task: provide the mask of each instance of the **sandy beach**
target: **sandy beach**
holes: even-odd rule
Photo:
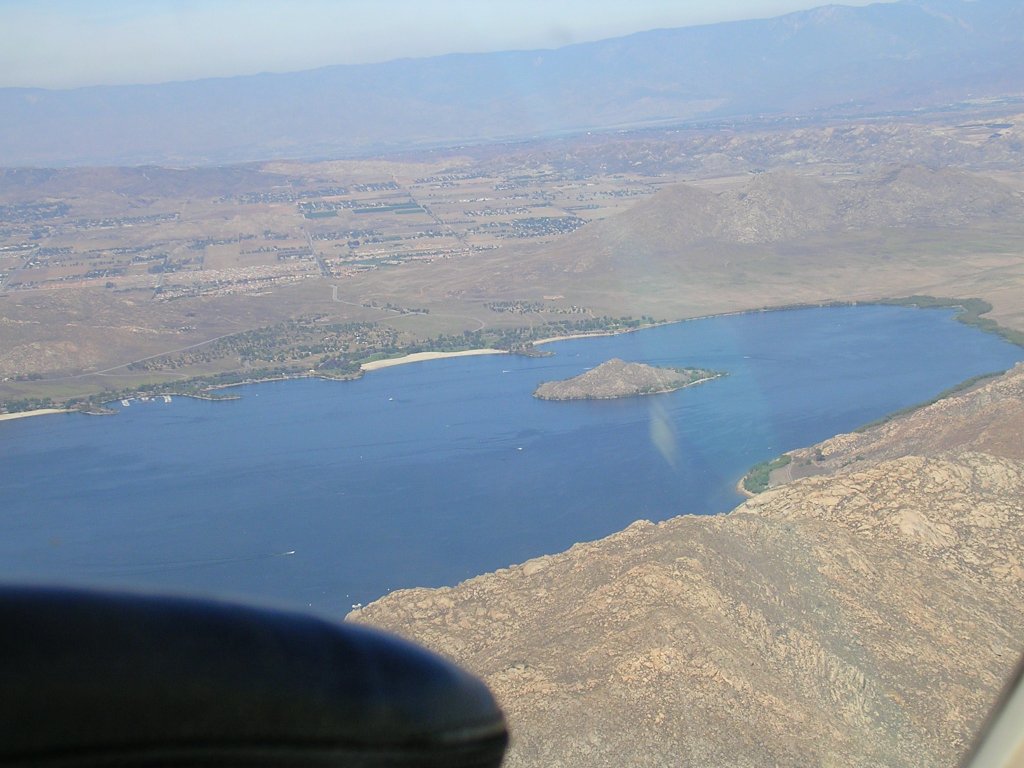
[[[757,495],[746,488],[744,484],[744,481],[748,475],[744,474],[736,484],[735,489],[738,493],[746,498],[752,498]]]
[[[361,364],[361,370],[368,371],[422,361],[455,357],[497,354],[510,354],[505,350],[485,348],[450,352],[422,352],[406,355],[401,357],[384,359]]]
[[[631,329],[623,331],[604,331],[585,333],[571,334],[569,335],[550,337],[530,342],[535,346],[561,341],[595,337],[612,336],[632,331],[637,329]]]
[[[50,409],[39,409],[27,411],[11,413],[0,414],[0,421],[12,420],[29,417],[72,412],[68,409],[62,409],[52,408]]]

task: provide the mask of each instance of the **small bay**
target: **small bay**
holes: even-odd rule
[[[975,374],[1007,368],[1024,358],[1024,349],[954,321],[952,311],[859,306],[744,314],[679,323],[623,335],[562,341],[543,346],[552,357],[486,356],[456,358],[390,367],[348,383],[308,379],[238,387],[239,400],[212,402],[175,397],[171,403],[133,401],[113,418],[70,414],[0,422],[0,577],[83,584],[129,585],[258,598],[337,613],[401,587],[443,585],[618,531],[636,519],[726,512],[741,501],[734,484],[749,466],[927,399]],[[538,383],[576,375],[613,357],[660,366],[689,366],[724,371],[727,377],[671,393],[619,400],[548,402],[530,396]]]

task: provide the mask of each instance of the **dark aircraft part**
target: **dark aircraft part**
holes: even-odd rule
[[[50,588],[10,587],[0,589],[0,765],[63,766],[248,766],[471,767],[499,766],[508,739],[503,716],[483,683],[449,663],[413,645],[369,629],[285,612],[210,601]]]

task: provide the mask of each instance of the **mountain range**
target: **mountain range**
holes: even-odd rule
[[[546,50],[451,55],[378,64],[335,66],[295,73],[246,76],[151,85],[90,87],[67,90],[0,88],[0,165],[214,164],[280,157],[331,157],[492,140],[512,140],[556,133],[634,126],[777,118],[789,115],[863,115],[990,98],[1020,96],[1024,70],[1024,7],[1014,0],[903,0],[860,7],[828,6],[769,19],[650,31],[613,39]]]

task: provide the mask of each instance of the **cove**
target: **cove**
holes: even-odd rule
[[[741,501],[734,484],[751,465],[793,448],[805,446],[927,399],[975,374],[1007,368],[1024,358],[1023,349],[952,320],[953,311],[861,306],[743,314],[673,324],[617,336],[569,340],[545,345],[550,357],[489,356],[452,358],[381,369],[352,382],[296,380],[235,388],[241,399],[217,403],[183,398],[131,403],[112,418],[70,414],[0,422],[0,577],[154,588],[254,598],[339,613],[400,587],[444,585],[618,531],[636,519],[662,520],[682,513],[725,513]],[[540,382],[576,375],[612,357],[659,366],[694,366],[728,372],[723,379],[671,393],[623,400],[548,402],[530,396]]]

